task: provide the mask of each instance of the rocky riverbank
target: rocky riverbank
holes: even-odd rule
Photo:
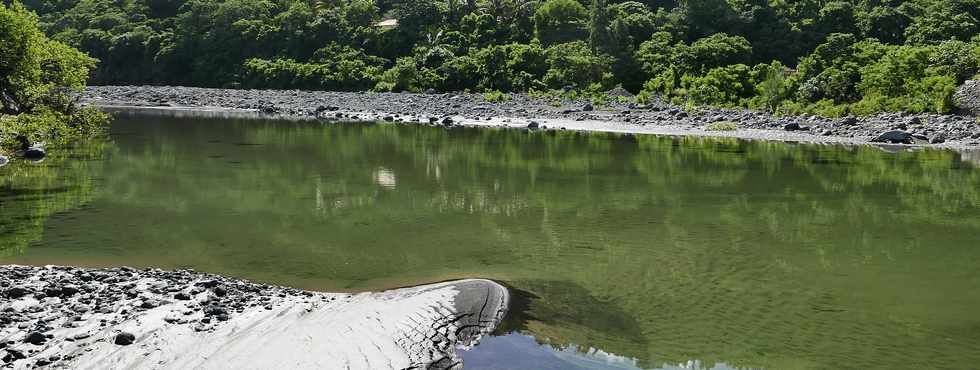
[[[421,368],[445,369],[462,367],[456,348],[474,345],[480,336],[493,330],[505,314],[509,298],[505,288],[488,280],[462,280],[377,293],[343,294],[322,293],[265,285],[186,270],[170,271],[151,269],[0,266],[0,367],[20,369],[40,367],[65,368],[143,368],[166,369],[209,368],[259,369],[276,368],[335,368],[390,369]]]
[[[702,108],[691,112],[680,107],[664,103],[641,105],[620,101],[617,97],[628,93],[621,91],[610,99],[611,104],[599,107],[580,100],[542,98],[513,93],[506,101],[489,102],[480,94],[349,93],[339,92],[212,89],[176,87],[101,86],[87,88],[83,99],[84,103],[102,106],[131,106],[176,109],[182,108],[245,111],[263,115],[313,118],[335,120],[379,120],[448,126],[457,125],[479,125],[521,127],[536,129],[564,129],[681,135],[717,136],[811,142],[874,143],[946,147],[963,149],[980,148],[980,122],[971,115],[952,115],[884,113],[869,117],[832,119],[813,116],[776,117],[769,114],[749,110]],[[721,122],[730,122],[735,125],[722,130]]]

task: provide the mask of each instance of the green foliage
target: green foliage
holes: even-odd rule
[[[27,144],[41,142],[57,145],[97,133],[106,119],[105,115],[91,109],[79,109],[75,103],[76,96],[84,86],[89,70],[95,65],[96,60],[62,43],[48,39],[38,29],[36,16],[15,2],[11,7],[0,6],[0,150],[21,150]]]
[[[291,88],[352,91],[370,89],[378,83],[377,78],[383,70],[383,66],[387,61],[382,58],[365,55],[362,51],[346,46],[333,43],[318,50],[309,63],[302,63],[289,59],[266,60],[255,58],[247,60],[244,65],[244,75],[243,82],[245,86],[256,88],[273,88],[286,89]]]
[[[534,14],[535,34],[542,44],[546,46],[580,40],[587,34],[586,28],[588,13],[584,6],[574,0],[547,0],[538,7]]]
[[[560,89],[568,87],[575,88],[582,88],[594,84],[598,84],[602,86],[611,86],[612,81],[611,66],[612,61],[609,56],[593,54],[585,41],[577,41],[568,43],[554,45],[546,50],[546,58],[549,68],[542,81],[548,86],[555,89]]]
[[[491,91],[484,94],[484,99],[488,102],[499,102],[508,101],[512,98],[508,94],[500,92],[495,90],[496,91]]]
[[[719,122],[714,122],[709,124],[705,126],[705,130],[712,131],[733,131],[737,130],[737,126],[734,122],[728,121],[721,121]]]
[[[980,0],[801,1],[659,0],[612,2],[605,0],[501,0],[473,1],[399,0],[338,2],[318,0],[29,0],[26,5],[41,13],[40,27],[55,40],[83,50],[101,60],[91,76],[99,84],[175,84],[196,86],[352,90],[521,92],[574,89],[583,92],[595,85],[604,89],[618,84],[647,101],[659,97],[672,102],[746,107],[784,112],[874,112],[882,109],[940,111],[952,109],[943,102],[949,75],[956,84],[977,74],[980,58]],[[397,19],[397,27],[374,26],[380,20]]]

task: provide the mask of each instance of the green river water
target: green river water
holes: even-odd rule
[[[16,162],[0,169],[0,263],[190,268],[266,282],[327,291],[366,291],[466,277],[492,278],[513,287],[516,302],[503,329],[468,355],[468,368],[583,368],[972,369],[980,367],[980,175],[975,155],[925,149],[893,153],[874,147],[823,146],[717,139],[486,129],[453,129],[385,124],[333,124],[247,119],[188,118],[124,114],[114,121],[109,140],[58,151],[43,163]]]

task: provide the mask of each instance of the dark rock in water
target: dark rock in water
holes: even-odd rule
[[[591,104],[587,103],[580,109],[583,111],[592,111],[594,110],[594,106]]]
[[[222,286],[218,286],[214,288],[213,291],[218,297],[222,297],[226,295],[227,295],[228,292],[226,288]]]
[[[897,130],[893,131],[889,131],[881,134],[877,137],[870,141],[881,143],[899,143],[910,144],[913,142],[913,138],[911,134],[904,131]]]
[[[8,289],[4,292],[4,296],[10,299],[17,299],[22,297],[30,293],[30,291],[22,287],[13,287]]]
[[[540,127],[539,123],[535,121],[531,121],[527,126],[528,129],[537,129]]]
[[[115,338],[114,343],[118,345],[129,345],[135,342],[135,335],[131,333],[126,332],[122,332],[117,334]]]
[[[908,121],[908,125],[920,125],[922,122],[920,118],[918,117],[913,117]]]
[[[36,345],[43,345],[48,339],[43,333],[34,331],[30,333],[25,337],[24,342]]]
[[[795,131],[802,130],[802,128],[799,124],[795,122],[792,122],[787,124],[783,127],[785,131]]]
[[[841,120],[841,124],[845,125],[850,126],[856,125],[858,123],[858,119],[856,117],[852,116],[847,116]]]
[[[174,295],[174,297],[175,299],[180,300],[190,300],[191,298],[191,296],[185,292],[179,292]]]
[[[450,117],[446,117],[442,120],[442,124],[445,126],[450,126],[453,124],[454,120]]]
[[[279,112],[279,109],[273,106],[265,106],[260,108],[260,112],[266,114],[275,114]]]
[[[945,142],[947,137],[943,134],[939,134],[928,141],[932,144],[940,144]]]
[[[44,149],[39,147],[33,147],[28,149],[24,153],[24,158],[31,160],[38,160],[46,158],[46,153]]]
[[[390,122],[394,120],[394,117],[389,115],[387,115],[383,117],[383,120],[386,121]]]

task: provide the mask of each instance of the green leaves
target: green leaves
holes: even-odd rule
[[[587,34],[586,27],[589,13],[584,6],[574,0],[547,0],[539,6],[534,15],[535,35],[542,44],[546,46],[578,40],[582,40]]]
[[[106,119],[104,114],[85,109],[78,110],[75,104],[75,95],[83,88],[90,69],[95,66],[96,60],[62,43],[48,39],[37,29],[37,17],[16,3],[12,7],[0,6],[0,148],[20,151],[25,143],[45,142],[55,144],[62,144],[74,139],[97,133]]]

